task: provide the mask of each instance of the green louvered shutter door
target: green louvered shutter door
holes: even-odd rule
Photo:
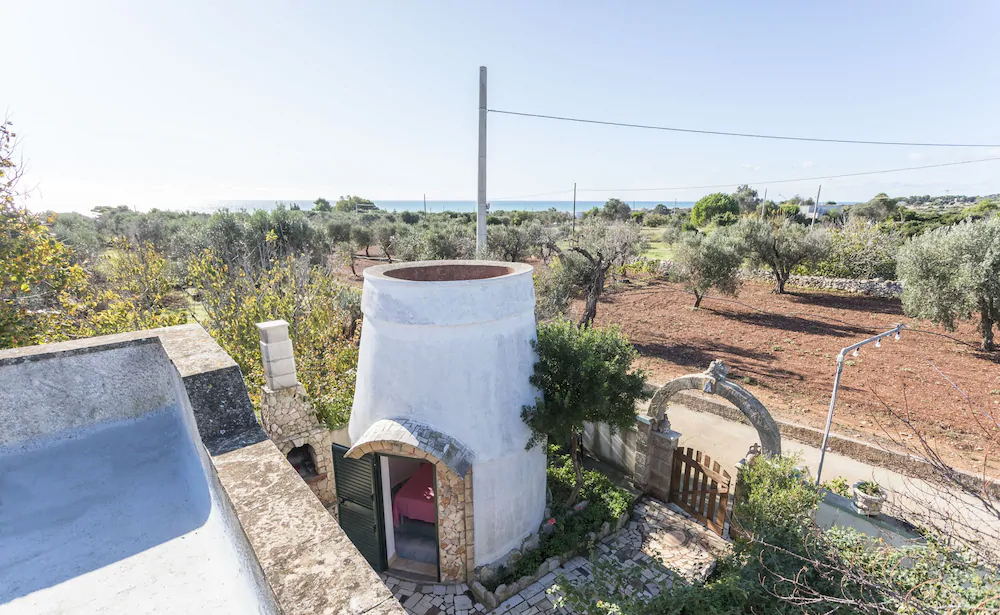
[[[340,525],[351,541],[376,571],[386,570],[384,540],[381,520],[382,514],[379,499],[376,494],[380,492],[378,464],[373,455],[368,454],[359,459],[354,459],[343,457],[348,449],[338,445],[333,445],[335,481],[338,499],[338,512]]]

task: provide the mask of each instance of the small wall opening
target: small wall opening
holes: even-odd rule
[[[293,448],[286,457],[289,462],[295,469],[302,478],[308,482],[311,479],[315,479],[320,476],[317,471],[317,467],[315,453],[311,445],[305,443],[305,445]]]
[[[514,268],[497,265],[452,264],[444,264],[391,269],[384,272],[385,276],[398,279],[413,281],[453,281],[486,279],[508,275],[514,272]]]

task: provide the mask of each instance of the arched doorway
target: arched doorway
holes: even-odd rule
[[[436,527],[437,560],[441,582],[459,582],[468,580],[474,569],[474,539],[472,485],[472,452],[464,444],[426,424],[409,419],[381,419],[372,424],[343,456],[349,459],[360,459],[371,454],[377,469],[377,494],[386,497],[382,507],[387,560],[391,560],[389,539],[408,515],[400,511],[408,508],[417,522],[426,522],[431,516],[420,509],[419,494],[429,476],[433,491],[434,516]],[[394,471],[412,486],[411,480],[421,489],[410,489],[412,500],[396,501],[407,488],[405,484],[392,485]]]
[[[763,453],[777,456],[781,455],[781,438],[777,425],[761,402],[751,393],[739,385],[727,379],[728,369],[721,360],[713,360],[707,370],[699,374],[689,374],[672,380],[657,390],[650,403],[649,413],[656,421],[654,428],[661,431],[670,429],[669,419],[666,415],[668,404],[675,395],[686,390],[695,390],[720,396],[732,403],[742,412],[757,431]]]

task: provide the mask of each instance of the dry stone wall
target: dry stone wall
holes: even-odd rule
[[[798,275],[792,275],[787,282],[789,285],[808,288],[832,290],[883,298],[897,298],[901,296],[903,288],[903,282],[894,280],[885,280],[880,278],[868,279],[838,278],[822,276]],[[741,270],[740,275],[741,279],[748,279],[766,281],[773,281],[773,276],[769,271],[761,270],[753,271]]]

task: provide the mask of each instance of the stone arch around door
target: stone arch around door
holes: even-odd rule
[[[474,569],[474,537],[472,475],[473,452],[466,445],[427,424],[409,419],[397,418],[379,420],[372,424],[344,456],[357,459],[368,453],[402,456],[427,461],[434,464],[436,469],[436,483],[435,488],[438,524],[438,551],[441,582],[463,582],[469,579]]]
[[[649,414],[656,419],[655,429],[661,430],[670,430],[669,420],[666,416],[666,410],[670,401],[677,393],[687,390],[697,390],[717,395],[731,402],[742,412],[757,431],[763,453],[777,456],[781,455],[781,438],[777,425],[763,404],[751,393],[739,385],[727,379],[728,369],[721,360],[713,360],[705,372],[698,374],[690,374],[674,379],[658,389],[650,402]]]

